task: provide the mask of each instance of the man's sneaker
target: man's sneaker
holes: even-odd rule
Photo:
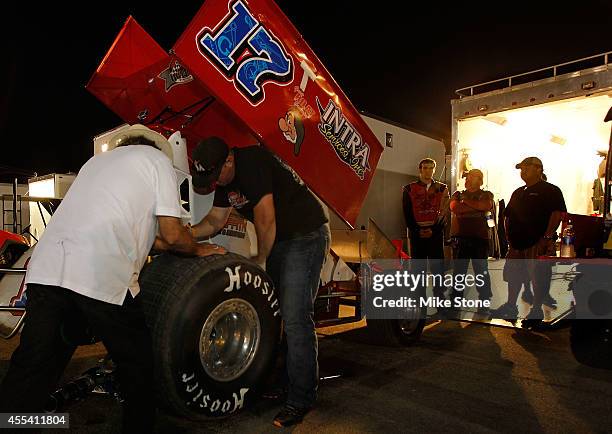
[[[533,293],[530,288],[525,288],[522,293],[521,297],[522,301],[523,301],[528,304],[531,305],[533,304]]]
[[[525,320],[540,320],[544,319],[544,314],[542,309],[540,308],[536,308],[532,307],[529,312]]]
[[[557,309],[557,300],[550,296],[550,294],[546,294],[543,298],[542,304],[552,309]]]
[[[532,307],[529,313],[525,319],[521,323],[521,327],[527,329],[538,329],[542,325],[542,321],[544,318],[544,314],[542,308],[536,308]]]
[[[305,408],[298,408],[287,404],[274,418],[273,424],[278,427],[286,427],[298,424],[302,422],[304,417],[309,411],[311,409]]]
[[[505,303],[498,308],[491,310],[490,314],[491,318],[497,318],[512,321],[516,320],[518,316],[518,309],[516,305],[512,305],[508,303]]]

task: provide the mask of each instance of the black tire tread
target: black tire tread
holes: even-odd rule
[[[170,307],[174,305],[183,293],[189,289],[213,264],[217,267],[247,261],[244,257],[236,254],[214,255],[203,257],[183,257],[166,253],[155,258],[143,271],[140,282],[143,298],[142,302],[146,320],[151,332],[153,345],[159,356],[158,363],[169,363],[171,347],[166,341],[168,337],[163,326],[163,321],[159,320],[160,315],[167,315]],[[158,400],[163,407],[184,417],[196,420],[219,420],[225,416],[211,417],[198,415],[185,411],[180,403],[174,401],[173,396],[167,385],[172,384],[172,379],[167,375],[167,371],[156,367],[157,375],[162,375],[161,381],[158,381]]]

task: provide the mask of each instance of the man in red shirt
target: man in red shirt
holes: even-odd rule
[[[433,179],[437,162],[430,158],[419,161],[419,179],[403,187],[403,209],[410,240],[410,254],[413,259],[426,259],[429,263],[430,272],[435,275],[442,275],[444,255],[443,247],[444,235],[444,229],[448,219],[449,194],[447,186]],[[444,299],[444,288],[437,283],[434,287],[434,296]],[[424,268],[424,260],[421,268]],[[439,278],[433,281],[439,282]]]

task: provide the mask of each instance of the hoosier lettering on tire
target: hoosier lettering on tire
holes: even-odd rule
[[[271,280],[261,268],[241,256],[233,254],[200,258],[180,258],[167,253],[158,257],[144,269],[140,280],[145,312],[152,333],[158,394],[162,404],[177,414],[193,419],[225,417],[241,409],[256,395],[261,384],[275,360],[280,334],[281,319],[279,301]]]

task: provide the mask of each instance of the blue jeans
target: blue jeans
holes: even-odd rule
[[[313,232],[293,238],[276,242],[266,263],[266,269],[279,292],[281,311],[287,342],[287,354],[286,369],[288,377],[288,391],[287,404],[295,407],[306,408],[312,407],[315,401],[318,381],[317,342],[314,320],[314,302],[319,285],[321,269],[329,248],[330,238],[328,225],[324,225]]]

